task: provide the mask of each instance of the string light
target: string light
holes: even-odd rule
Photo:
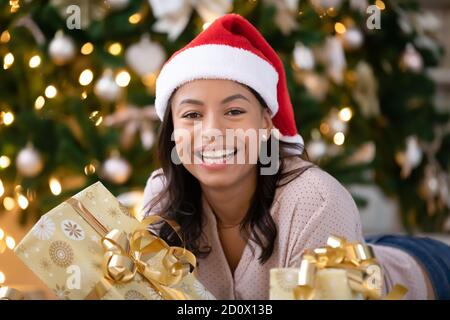
[[[23,195],[21,193],[18,197],[17,201],[20,208],[24,210],[28,207],[29,203],[28,199]]]
[[[122,51],[122,45],[120,43],[116,42],[114,43],[112,43],[108,48],[108,52],[113,55],[119,55]]]
[[[90,114],[89,119],[94,122],[95,126],[99,126],[102,123],[103,119],[102,115],[98,112],[100,111],[94,111]]]
[[[345,107],[339,111],[339,118],[343,121],[347,122],[348,121],[352,118],[352,112],[351,108],[347,107]]]
[[[94,49],[94,47],[92,43],[88,42],[84,44],[81,48],[81,50],[80,50],[83,55],[88,55],[92,53]]]
[[[2,197],[4,193],[5,190],[4,187],[2,180],[0,178],[0,197]],[[1,236],[0,238],[1,240]]]
[[[128,20],[129,20],[129,23],[134,24],[136,24],[140,22],[142,17],[140,13],[136,13],[132,15],[131,15]]]
[[[50,85],[46,87],[45,92],[45,96],[50,99],[55,97],[57,94],[57,90],[55,86],[51,85]]]
[[[340,22],[337,22],[334,27],[335,27],[335,31],[339,34],[342,34],[346,32],[346,28],[345,25]]]
[[[11,13],[13,13],[17,12],[20,7],[19,0],[10,0],[9,3],[11,7],[10,10]]]
[[[344,143],[345,139],[345,137],[343,133],[341,132],[337,132],[333,137],[333,142],[337,145],[342,145]]]
[[[93,74],[91,70],[89,69],[84,69],[86,70],[82,71],[79,77],[79,82],[82,86],[86,86],[90,84],[92,82],[93,78]]]
[[[11,67],[11,66],[14,62],[14,55],[10,52],[4,56],[4,61],[3,66],[5,70]]]
[[[116,75],[115,80],[116,84],[121,87],[127,87],[131,79],[130,74],[126,71],[121,71]]]
[[[42,109],[45,103],[45,98],[42,96],[38,96],[35,101],[35,102],[34,106],[36,110],[38,110]]]
[[[5,235],[5,234],[4,230],[0,228],[0,241],[3,240],[3,239]]]
[[[338,12],[337,14],[337,10],[336,10],[332,7],[331,7],[326,10],[326,14],[330,16],[330,17],[334,17],[337,16]]]
[[[7,126],[11,125],[14,121],[14,114],[11,112],[2,112],[2,122]]]
[[[7,236],[5,240],[6,244],[9,249],[13,250],[15,246],[15,239],[13,237],[9,236]]]
[[[39,55],[34,55],[34,56],[30,58],[29,63],[29,67],[32,68],[37,68],[41,63],[41,59]]]
[[[1,169],[5,169],[5,168],[9,167],[9,166],[11,162],[10,158],[4,155],[3,155],[1,156],[0,157],[0,167]],[[1,179],[0,181],[0,187],[1,185]],[[1,197],[1,193],[0,195]]]
[[[52,177],[49,182],[50,189],[53,195],[59,195],[61,193],[62,189],[60,182],[56,178]]]
[[[6,30],[2,32],[0,36],[0,42],[5,43],[9,42],[11,37],[10,38],[10,34],[8,30]]]
[[[91,163],[89,164],[84,167],[84,171],[86,175],[91,175],[95,173],[96,172],[96,168],[94,164]]]
[[[0,272],[0,284],[4,284],[6,279],[5,275],[1,270]]]
[[[16,204],[14,199],[10,197],[5,197],[3,200],[3,205],[6,210],[9,211],[13,210],[15,208]]]

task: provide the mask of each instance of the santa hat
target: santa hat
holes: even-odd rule
[[[158,116],[162,121],[170,97],[176,88],[190,81],[197,79],[223,79],[232,80],[248,86],[258,92],[272,112],[272,122],[281,134],[280,140],[300,144],[302,148],[304,143],[297,130],[292,106],[287,87],[284,67],[278,55],[255,27],[243,17],[237,14],[226,14],[216,20],[186,46],[173,54],[171,58],[164,64],[156,82],[156,91],[155,108]]]

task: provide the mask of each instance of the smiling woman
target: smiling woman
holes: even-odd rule
[[[364,243],[359,212],[349,192],[334,178],[310,162],[304,152],[303,140],[297,131],[294,115],[287,88],[284,70],[280,59],[258,31],[245,19],[235,14],[229,14],[218,19],[186,47],[175,53],[163,67],[157,81],[155,108],[162,122],[158,144],[158,155],[161,168],[152,173],[147,183],[144,196],[147,215],[159,214],[178,223],[185,245],[198,256],[198,279],[219,299],[267,299],[269,295],[269,272],[271,268],[299,267],[304,249],[323,247],[331,234],[353,241]],[[384,294],[397,283],[408,287],[407,299],[424,299],[432,296],[431,288],[427,292],[427,277],[418,262],[409,254],[398,248],[372,244],[375,254],[384,271]],[[172,245],[181,245],[180,240],[168,226],[162,225],[158,231]],[[273,172],[265,175],[263,170],[275,164]],[[247,133],[231,135],[233,139],[226,139],[229,131]],[[264,153],[269,156],[269,161],[262,161]]]

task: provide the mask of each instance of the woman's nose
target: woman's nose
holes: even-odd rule
[[[203,120],[201,124],[202,126],[201,131],[202,129],[202,136],[205,137],[215,137],[221,135],[223,135],[225,130],[224,125],[225,125],[221,118],[219,114],[212,113],[205,116],[204,116]]]

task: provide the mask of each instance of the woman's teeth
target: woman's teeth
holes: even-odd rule
[[[227,149],[225,150],[219,150],[203,151],[201,154],[203,161],[208,164],[221,163],[233,157],[237,150],[233,149]]]

